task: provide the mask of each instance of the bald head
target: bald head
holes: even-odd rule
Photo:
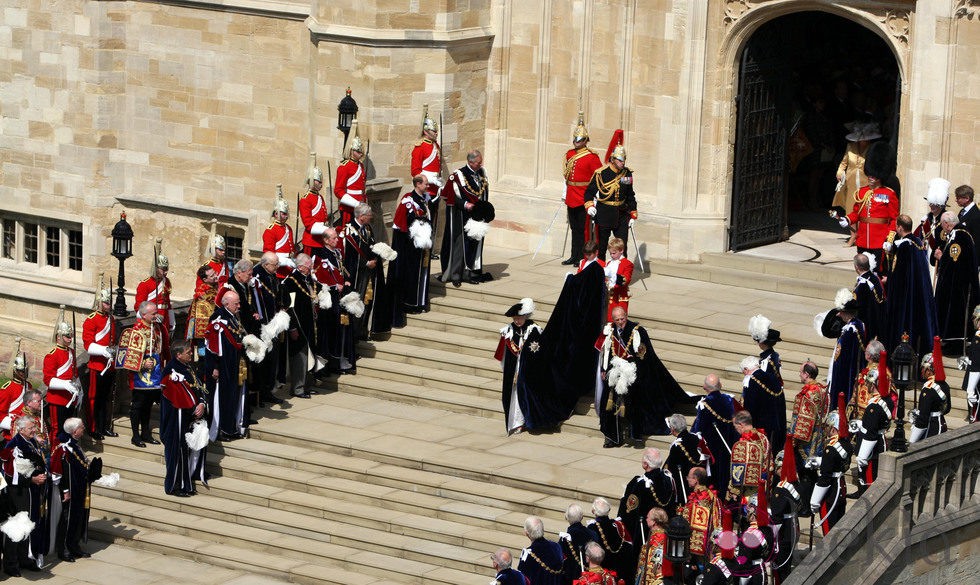
[[[719,377],[717,374],[712,373],[707,375],[704,382],[703,387],[707,393],[709,393],[717,391],[721,391],[722,387]]]

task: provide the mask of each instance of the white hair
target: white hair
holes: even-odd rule
[[[251,272],[254,266],[250,260],[246,259],[241,259],[233,266],[233,271],[237,273],[247,272]]]
[[[748,356],[740,362],[740,369],[744,371],[746,369],[754,371],[760,368],[760,359],[756,356]]]
[[[83,426],[83,422],[81,418],[75,417],[67,418],[63,424],[63,428],[66,433],[71,434],[79,428]]]
[[[661,452],[656,448],[649,448],[644,451],[642,461],[648,466],[653,469],[660,468],[663,460]]]
[[[608,501],[601,497],[597,497],[593,502],[592,511],[595,516],[606,516],[610,513],[611,507]]]
[[[570,524],[574,524],[582,521],[584,514],[582,509],[580,505],[573,503],[568,506],[565,513],[565,518]]]
[[[529,539],[535,540],[544,536],[544,530],[543,522],[540,517],[531,516],[525,520],[524,527],[525,532]]]
[[[584,548],[586,557],[590,563],[597,565],[601,564],[605,557],[605,550],[596,541],[589,541]]]
[[[674,431],[679,433],[684,431],[688,428],[686,420],[684,416],[680,414],[675,413],[670,416],[667,421],[670,429]]]

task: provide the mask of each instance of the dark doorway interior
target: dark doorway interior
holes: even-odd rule
[[[855,22],[827,13],[807,11],[776,18],[760,27],[748,42],[741,59],[738,88],[736,142],[730,248],[734,251],[782,240],[801,228],[843,231],[826,215],[834,197],[838,171],[853,123],[876,124],[881,141],[896,145],[900,91],[898,68],[893,52],[879,36]]]

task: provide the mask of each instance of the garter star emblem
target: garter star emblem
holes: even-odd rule
[[[540,344],[536,341],[532,341],[532,342],[528,344],[528,349],[533,353],[534,353],[538,352],[540,348]]]

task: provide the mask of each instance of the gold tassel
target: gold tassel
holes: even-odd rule
[[[374,293],[372,280],[371,282],[370,278],[367,283],[367,287],[364,294],[363,301],[366,304],[370,303],[373,299],[373,293]]]
[[[617,406],[616,411],[616,416],[620,417],[624,417],[626,413],[625,410],[625,403],[621,403]]]
[[[614,403],[611,393],[610,395],[607,399],[607,401],[605,407],[605,411],[610,412],[614,410]]]
[[[340,317],[340,324],[344,326],[348,326],[350,323],[349,315],[343,313]]]
[[[238,384],[241,385],[245,383],[247,378],[247,368],[246,363],[244,357],[240,357],[238,373]]]

